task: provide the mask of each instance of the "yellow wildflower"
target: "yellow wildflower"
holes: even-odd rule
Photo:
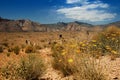
[[[115,38],[112,38],[112,40],[115,40]]]
[[[98,45],[94,44],[92,45],[95,47]]]
[[[117,52],[113,50],[111,51],[113,54],[117,54]]]
[[[65,55],[66,53],[67,52],[62,52],[61,55]]]
[[[110,34],[115,37],[117,35],[115,34]]]
[[[92,40],[92,42],[96,42],[96,40]]]
[[[84,43],[82,42],[80,42],[80,45]]]
[[[83,44],[82,43],[82,47],[85,47],[87,45]]]
[[[73,62],[73,59],[69,58],[71,59],[68,59],[68,62],[71,63]]]
[[[74,45],[70,45],[71,48],[75,48],[76,47],[75,43]]]
[[[110,46],[106,46],[106,48],[107,50],[111,50]]]

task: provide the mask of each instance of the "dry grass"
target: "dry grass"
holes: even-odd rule
[[[80,55],[76,55],[76,59],[74,60],[75,62],[74,63],[74,67],[73,65],[74,69],[73,67],[74,75],[73,73],[74,79],[79,80],[107,80],[107,76],[106,75],[107,73],[105,71],[106,67],[105,66],[101,66],[101,63],[99,59],[96,59],[91,56],[87,54],[78,54]]]
[[[44,64],[43,63],[43,62],[40,57],[38,57],[35,55],[31,54],[31,55],[20,58],[19,58],[18,62],[10,61],[6,63],[8,64],[5,64],[5,65],[1,67],[0,72],[1,79],[6,80],[6,79],[13,80],[39,80],[39,79],[43,74],[45,70],[46,69]]]

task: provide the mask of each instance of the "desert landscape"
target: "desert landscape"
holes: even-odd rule
[[[120,80],[120,4],[119,0],[0,0],[0,80]]]
[[[13,20],[0,18],[0,72],[0,80],[119,80],[120,78],[120,26],[119,21],[117,22],[112,23],[104,25],[93,25],[85,23],[74,21],[76,22],[65,23],[61,22],[54,24],[39,24],[35,22],[33,22],[29,20]]]

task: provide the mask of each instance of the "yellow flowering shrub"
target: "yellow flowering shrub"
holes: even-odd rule
[[[61,71],[64,75],[64,76],[73,75],[74,75],[75,79],[78,80],[83,80],[81,79],[87,80],[106,80],[103,73],[100,71],[102,70],[96,69],[101,66],[97,66],[96,68],[96,58],[98,58],[102,56],[103,55],[108,55],[106,54],[115,55],[120,55],[120,29],[116,27],[112,26],[107,28],[102,32],[101,32],[94,36],[96,37],[93,36],[92,40],[85,40],[81,41],[76,39],[70,39],[66,41],[64,40],[57,41],[57,42],[52,44],[52,48],[51,48],[53,53],[52,55],[54,59],[53,62],[53,67],[56,69]]]
[[[96,39],[91,41],[91,42],[95,43],[94,46],[95,48],[95,45],[97,49],[96,49],[97,51],[99,47],[101,53],[104,54],[108,54],[106,53],[113,54],[119,54],[120,52],[120,28],[113,26],[111,26],[107,28],[102,32],[98,34]]]
[[[82,79],[87,80],[87,79],[90,80],[106,80],[106,79],[100,69],[100,65],[98,70],[98,66],[96,66],[96,61],[90,58],[94,58],[90,55],[92,54],[88,54],[90,51],[89,52],[90,48],[88,48],[92,46],[91,45],[88,41],[83,40],[85,41],[82,41],[78,42],[80,41],[75,39],[73,40],[72,38],[71,40],[67,40],[67,42],[58,43],[60,42],[58,41],[57,43],[53,44],[52,45],[53,59],[54,57],[53,64],[53,68],[61,71],[64,75],[64,76],[73,75],[75,80],[84,80]],[[96,42],[94,41],[93,41],[94,43]],[[95,47],[98,45],[94,46]]]

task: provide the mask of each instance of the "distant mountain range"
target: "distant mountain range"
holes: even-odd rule
[[[112,25],[120,27],[120,21],[111,23],[110,24],[102,25],[94,25],[86,23],[75,21],[76,22],[63,23],[65,22],[60,22],[53,24],[42,24],[35,22],[34,22],[30,20],[15,20],[5,19],[0,17],[0,32],[43,32],[58,31],[100,31],[104,28],[103,27],[111,26]]]

